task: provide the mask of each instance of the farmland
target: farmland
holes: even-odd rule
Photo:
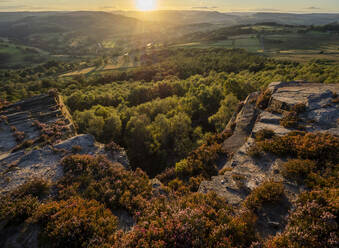
[[[235,33],[230,31],[230,29],[222,29],[219,31],[213,31],[211,40],[202,40],[192,34],[194,38],[184,43],[174,44],[173,47],[198,48],[218,48],[233,49],[237,48],[244,49],[250,52],[261,54],[271,57],[287,60],[296,60],[300,62],[306,62],[314,59],[329,60],[336,62],[339,62],[338,53],[339,55],[339,34],[330,32],[311,31],[304,27],[293,26],[259,25],[254,25],[250,26],[240,27],[241,33],[247,30],[248,34],[233,35],[227,36],[227,33]],[[221,36],[225,39],[220,39]]]
[[[32,64],[41,63],[47,60],[48,56],[48,53],[40,49],[35,48],[27,46],[19,45],[14,44],[5,39],[0,39],[0,65],[3,66],[6,64],[7,67],[14,67],[20,65],[28,65]]]

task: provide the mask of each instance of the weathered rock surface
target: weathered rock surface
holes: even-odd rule
[[[1,110],[0,114],[3,120],[0,124],[0,194],[7,192],[26,182],[32,178],[43,178],[47,180],[55,181],[63,175],[63,171],[60,165],[60,161],[64,156],[75,153],[95,155],[102,154],[106,155],[109,159],[128,168],[129,164],[125,151],[121,150],[106,152],[103,144],[97,143],[92,135],[77,135],[70,116],[60,97],[58,96],[40,95],[9,106]],[[24,133],[24,137],[18,141],[16,135],[17,131]],[[29,141],[29,146],[22,145]]]
[[[285,161],[270,154],[266,154],[260,158],[256,159],[246,154],[248,149],[254,142],[254,134],[263,129],[271,129],[278,135],[284,135],[294,130],[285,128],[280,125],[283,112],[298,104],[305,104],[306,110],[300,115],[301,123],[307,132],[328,132],[334,135],[339,135],[339,104],[334,100],[339,92],[339,85],[330,85],[296,82],[290,82],[288,83],[274,83],[270,84],[269,88],[272,94],[267,110],[259,110],[256,106],[256,100],[258,93],[251,94],[244,103],[241,110],[233,120],[228,124],[228,128],[233,127],[234,134],[224,142],[224,149],[234,154],[233,157],[220,167],[226,169],[223,175],[213,177],[211,181],[203,181],[200,186],[199,191],[205,193],[210,191],[214,191],[220,196],[224,198],[231,204],[239,206],[249,193],[259,185],[264,182],[270,180],[283,182],[285,187],[286,197],[281,206],[277,208],[273,206],[264,208],[259,215],[259,230],[264,236],[276,233],[284,228],[285,223],[285,219],[298,194],[305,189],[287,180],[281,174],[281,165]]]

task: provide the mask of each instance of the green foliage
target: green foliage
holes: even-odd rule
[[[217,113],[209,118],[208,120],[210,124],[212,124],[217,132],[222,132],[225,128],[228,122],[231,118],[237,107],[237,105],[239,101],[234,95],[230,94],[226,96],[224,100],[223,99],[220,105],[221,105]]]
[[[245,206],[250,209],[259,209],[265,204],[275,204],[279,203],[284,195],[284,187],[282,183],[275,182],[269,181],[270,182],[265,182],[253,190],[249,196],[246,199],[244,203]]]
[[[143,56],[140,67],[121,71],[117,70],[91,74],[87,76],[53,78],[51,72],[55,71],[70,70],[80,65],[53,62],[36,67],[23,70],[6,71],[1,75],[0,98],[13,101],[41,93],[46,93],[52,88],[56,88],[65,98],[80,132],[92,133],[99,141],[106,143],[113,141],[126,148],[133,168],[142,167],[151,177],[178,162],[203,143],[204,138],[211,132],[221,132],[235,109],[239,100],[243,100],[249,93],[264,87],[272,81],[287,81],[301,78],[305,80],[309,79],[328,83],[337,81],[336,66],[316,63],[303,65],[289,62],[278,62],[264,57],[253,55],[241,50],[207,49],[164,49],[151,51]],[[269,92],[265,92],[263,99],[266,104],[269,99]],[[179,132],[176,128],[183,128],[184,132],[180,136],[176,137]],[[181,117],[184,121],[181,126],[177,122]]]
[[[222,133],[211,137],[210,137],[206,143],[202,145],[191,153],[187,158],[182,160],[176,164],[175,169],[177,175],[181,178],[186,178],[186,179],[190,177],[201,176],[208,179],[212,176],[217,175],[218,171],[217,165],[217,161],[221,156],[227,156],[227,153],[222,149],[222,145],[223,141],[231,135],[230,133]]]
[[[121,122],[120,117],[115,109],[109,107],[105,107],[98,105],[99,106],[94,106],[89,110],[82,112],[74,112],[74,119],[79,127],[79,131],[83,133],[88,133],[92,134],[102,140],[106,141],[110,141],[114,139],[116,140],[119,138],[122,126]]]
[[[37,210],[34,216],[32,217],[31,222],[37,222],[41,224],[43,229],[40,235],[41,243],[48,247],[104,247],[109,244],[112,233],[117,230],[118,220],[112,213],[101,204],[94,200],[89,201],[75,197],[76,198],[71,198],[66,201],[50,202],[46,204],[42,204]]]

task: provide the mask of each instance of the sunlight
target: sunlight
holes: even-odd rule
[[[136,5],[137,9],[139,9],[141,11],[147,11],[154,10],[156,6],[156,0],[136,0]]]

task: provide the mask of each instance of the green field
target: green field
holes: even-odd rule
[[[326,60],[338,63],[339,61],[339,34],[324,32],[312,31],[308,31],[303,27],[290,27],[280,26],[257,25],[253,26],[243,27],[242,30],[249,30],[249,34],[242,34],[229,36],[227,40],[209,41],[200,41],[198,40],[187,43],[173,45],[172,47],[195,48],[209,48],[213,47],[229,49],[239,48],[244,49],[250,52],[262,54],[272,57],[285,60],[295,60],[301,62],[305,62],[317,59]]]
[[[48,53],[39,49],[31,47],[19,45],[14,44],[4,39],[0,39],[0,66],[5,67],[12,67],[26,65],[36,64],[41,63],[47,60],[49,56]]]
[[[176,45],[172,47],[176,47],[195,48],[219,48],[232,49],[237,48],[246,49],[247,51],[254,52],[260,52],[261,48],[260,41],[255,37],[230,37],[230,39],[226,40],[219,41],[213,42],[197,42],[182,44]]]

